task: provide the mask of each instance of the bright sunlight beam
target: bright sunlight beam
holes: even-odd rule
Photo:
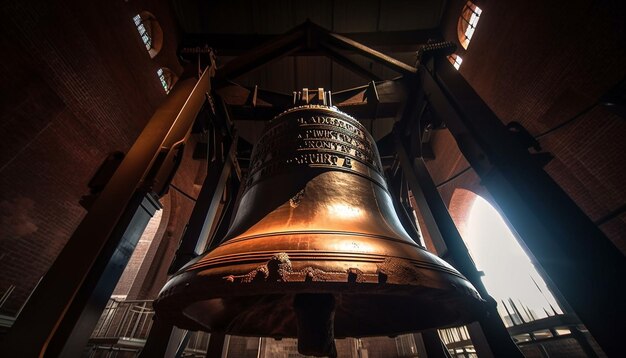
[[[507,326],[518,324],[562,313],[555,299],[532,263],[496,209],[481,197],[477,196],[470,211],[467,234],[465,240],[471,255],[479,269],[485,273],[483,280],[487,290],[498,303],[498,309]]]

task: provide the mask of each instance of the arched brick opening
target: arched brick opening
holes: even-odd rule
[[[480,195],[468,189],[455,188],[449,206],[450,214],[466,244],[478,269],[484,271],[483,281],[488,291],[498,302],[498,310],[507,327],[563,313],[553,294],[546,283],[539,267],[533,264],[534,260],[523,247],[523,243],[518,239],[502,215],[488,195]]]
[[[162,218],[162,210],[158,210],[150,220],[147,225],[143,233],[139,239],[131,256],[113,292],[112,296],[115,297],[125,298],[130,290],[133,283],[151,245],[157,233],[158,228]]]
[[[162,233],[158,242],[155,241],[151,246],[149,254],[143,262],[134,284],[128,295],[127,299],[154,299],[167,279],[167,271],[173,258],[188,219],[193,208],[193,203],[187,198],[177,192],[172,190],[162,201],[164,205],[168,205],[169,209],[168,221],[163,220],[159,229]],[[167,204],[164,202],[167,197]]]
[[[133,289],[144,281],[148,268],[153,264],[155,254],[165,234],[170,218],[171,206],[168,194],[159,200],[163,206],[154,216],[149,222],[132,255],[113,293],[113,296],[124,296],[129,299],[135,299]]]
[[[478,195],[475,193],[469,190],[461,188],[456,188],[454,191],[449,204],[448,209],[453,220],[461,236],[467,235],[468,222],[470,211],[475,200]]]

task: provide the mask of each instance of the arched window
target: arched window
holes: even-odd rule
[[[163,67],[164,68],[159,68],[157,71],[157,75],[166,93],[169,93],[172,88],[174,85],[178,78],[177,77],[172,71],[167,68]]]
[[[460,43],[466,50],[473,35],[481,14],[482,10],[469,0],[464,7],[460,16],[457,28],[458,35]]]
[[[455,69],[459,70],[460,67],[462,63],[462,59],[459,55],[455,54],[453,54],[447,57],[450,62],[455,68]]]
[[[151,58],[155,57],[161,49],[163,40],[163,32],[156,18],[150,13],[146,11],[143,11],[132,18],[134,22],[138,32]]]
[[[458,224],[463,238],[478,269],[484,273],[483,282],[488,292],[498,303],[498,310],[506,326],[512,326],[563,313],[556,300],[537,270],[497,210],[487,201],[481,197],[469,191],[462,189],[457,189],[452,197],[451,208],[455,200],[462,200],[464,204],[456,203],[459,208],[465,207],[465,213],[451,213],[456,222],[461,216],[465,216],[464,222]]]

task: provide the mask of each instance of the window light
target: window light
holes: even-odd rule
[[[170,87],[168,84],[167,80],[166,80],[164,72],[162,68],[160,68],[157,70],[157,74],[164,89],[166,93],[169,93],[170,89]]]
[[[458,25],[458,31],[459,40],[463,48],[467,49],[472,38],[479,20],[482,10],[469,0],[462,10]]]
[[[141,38],[145,45],[147,50],[150,51],[152,48],[152,40],[146,29],[146,28],[140,15],[138,13],[133,19]]]
[[[459,55],[455,54],[453,54],[447,57],[450,62],[455,68],[455,69],[459,70],[463,60],[462,59]]]

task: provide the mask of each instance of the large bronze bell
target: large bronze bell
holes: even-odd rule
[[[298,337],[300,353],[315,355],[333,355],[333,337],[389,336],[432,328],[463,324],[476,319],[483,310],[483,302],[474,287],[450,265],[417,245],[405,231],[396,215],[382,171],[379,155],[373,138],[358,121],[332,107],[320,105],[306,105],[290,109],[273,119],[255,147],[247,180],[232,226],[220,245],[189,263],[170,279],[154,305],[159,317],[182,328],[247,336]]]

